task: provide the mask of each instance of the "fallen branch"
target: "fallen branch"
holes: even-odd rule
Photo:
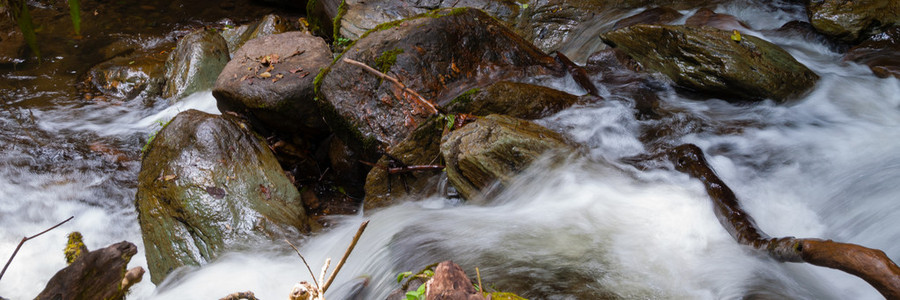
[[[335,267],[327,281],[325,281],[325,277],[332,258],[327,258],[319,276],[317,280],[311,269],[297,248],[288,241],[303,261],[311,275],[316,286],[311,285],[306,281],[299,281],[292,289],[289,298],[291,300],[324,300],[324,293],[335,279],[337,274],[340,270],[355,247],[361,235],[367,226],[368,220],[361,224],[353,239],[341,259]]]
[[[347,58],[343,58],[343,62],[353,65],[358,66],[369,72],[374,74],[383,79],[391,82],[405,92],[414,96],[414,99],[422,104],[426,105],[431,110],[433,114],[441,114],[440,110],[438,109],[436,105],[405,85],[396,78],[392,77],[377,70],[361,62]]]
[[[882,250],[867,248],[859,245],[818,239],[786,237],[782,238],[771,238],[758,228],[753,218],[742,209],[735,194],[715,173],[706,161],[700,148],[690,143],[673,148],[667,152],[668,159],[675,165],[676,169],[702,181],[714,205],[714,211],[719,221],[737,242],[749,246],[758,251],[766,253],[773,258],[782,262],[805,262],[815,265],[836,269],[855,275],[866,281],[888,299],[900,299],[900,269]]]
[[[24,243],[54,229],[60,226],[74,218],[74,215],[65,220],[39,233],[29,237],[24,237],[17,246],[13,253],[4,267],[0,273],[0,278],[1,280],[10,264]]]
[[[357,243],[363,232],[366,228],[369,222],[368,219],[361,224],[353,238],[352,242],[348,247],[343,256],[335,267],[329,278],[322,287],[322,294],[326,291],[333,281],[354,248]]]

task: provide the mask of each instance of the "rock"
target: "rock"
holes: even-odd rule
[[[409,19],[386,24],[369,32],[353,44],[341,57],[359,61],[394,76],[405,85],[438,105],[444,105],[464,91],[498,81],[542,80],[566,75],[566,67],[552,57],[546,55],[483,12],[473,9],[443,9]],[[362,149],[368,160],[380,157],[379,151],[393,147],[403,140],[432,114],[427,107],[401,91],[393,84],[361,68],[338,59],[333,65],[321,73],[317,91],[324,116],[334,132],[354,149]]]
[[[444,299],[451,300],[470,300],[485,299],[483,295],[477,291],[466,274],[460,266],[450,261],[445,261],[438,264],[434,272],[434,276],[426,282],[427,287],[426,300],[433,300]]]
[[[232,28],[226,28],[220,33],[225,40],[230,53],[234,53],[243,46],[246,42],[259,37],[267,36],[291,31],[296,29],[290,21],[278,15],[268,14],[258,21]]]
[[[785,38],[805,40],[810,43],[815,43],[825,45],[833,52],[842,53],[846,52],[850,48],[844,43],[833,39],[817,31],[810,23],[801,21],[794,20],[786,23],[777,29],[773,30],[760,30],[767,36],[777,36]]]
[[[309,30],[318,36],[321,36],[329,39],[335,37],[334,18],[338,15],[339,9],[344,0],[309,0],[306,7],[307,19],[309,26]],[[343,11],[346,12],[346,5]]]
[[[266,237],[280,237],[308,231],[309,226],[299,193],[284,174],[274,156],[261,139],[232,117],[211,115],[193,109],[179,114],[155,136],[143,158],[136,198],[136,204],[152,281],[158,285],[173,269],[187,265],[199,266],[215,258],[228,249],[252,248],[253,242]]]
[[[707,26],[727,31],[736,30],[748,30],[751,28],[736,17],[728,14],[715,13],[712,9],[706,8],[701,8],[693,15],[685,21],[685,25],[688,26],[698,27]]]
[[[656,25],[668,24],[684,16],[676,10],[668,7],[655,7],[644,10],[640,13],[616,22],[612,30],[614,30],[640,24],[658,24]]]
[[[654,119],[658,117],[656,109],[660,100],[657,93],[664,90],[666,84],[643,71],[640,65],[620,49],[611,48],[592,54],[588,59],[584,68],[593,81],[600,83],[609,91],[611,99],[622,99],[634,101],[638,120]]]
[[[177,99],[182,98],[194,92],[212,88],[218,76],[230,58],[226,41],[216,32],[204,29],[200,29],[185,36],[180,40],[166,62],[166,71],[165,75],[166,83],[163,89],[163,97]]]
[[[900,25],[885,31],[872,37],[860,44],[850,49],[844,56],[844,61],[853,61],[862,64],[868,65],[873,72],[879,77],[885,78],[891,76],[900,78]]]
[[[405,166],[430,165],[441,165],[440,145],[442,133],[447,123],[441,118],[433,117],[420,126],[408,137],[390,150],[388,155],[383,156],[377,161],[376,166],[371,169],[366,177],[364,209],[368,210],[388,206],[406,198],[423,198],[436,193],[441,169],[433,169],[413,171],[407,171],[391,174],[387,168],[397,168]]]
[[[746,34],[738,41],[732,40],[732,33],[707,27],[701,28],[667,25],[638,25],[600,35],[604,42],[622,50],[636,60],[645,68],[662,73],[671,79],[681,88],[710,97],[719,97],[728,101],[750,101],[766,99],[772,99],[779,102],[797,98],[808,92],[816,83],[818,76],[796,60],[788,53],[776,45]]]
[[[167,56],[163,51],[148,50],[125,56],[118,56],[92,67],[88,72],[85,81],[91,89],[109,97],[129,100],[142,95],[146,97],[157,96],[161,94],[165,80],[165,64]]]
[[[13,19],[4,17],[3,19],[10,19],[8,20],[0,21],[0,65],[15,64],[24,62],[25,60],[24,52],[26,44],[24,36],[15,24],[9,20]]]
[[[141,280],[144,268],[136,267],[126,272],[126,268],[132,256],[137,253],[137,247],[132,243],[123,241],[98,250],[85,252],[69,265],[58,272],[51,278],[44,289],[36,298],[40,300],[65,299],[124,299],[130,287]]]
[[[570,153],[576,150],[569,146],[559,134],[532,122],[501,115],[489,115],[452,132],[441,139],[441,153],[445,161],[448,179],[464,198],[477,201],[481,192],[496,182],[505,185],[511,182],[515,175],[522,171],[543,154],[552,151]]]
[[[523,83],[509,82],[496,82],[484,88],[474,88],[453,99],[446,107],[447,111],[453,113],[465,113],[480,116],[492,114],[501,114],[524,119],[539,119],[553,114],[567,108],[576,102],[580,97],[546,87]]]
[[[316,106],[313,82],[316,74],[332,62],[332,54],[323,39],[303,32],[288,32],[256,38],[248,42],[235,53],[234,58],[225,66],[215,83],[213,93],[220,111],[234,111],[242,114],[246,113],[261,121],[267,127],[291,135],[299,135],[309,137],[326,137],[329,130],[318,111]]]
[[[888,28],[900,23],[900,1],[857,1],[835,0],[809,0],[807,4],[807,11],[810,22],[819,32],[848,43],[857,43]]]

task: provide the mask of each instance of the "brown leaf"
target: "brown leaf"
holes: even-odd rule
[[[258,75],[259,78],[263,78],[264,79],[272,77],[272,75],[271,73],[267,71],[268,72],[264,72]]]
[[[293,69],[289,71],[289,72],[293,74],[296,73],[303,71],[303,68],[302,67],[298,67],[295,69]]]
[[[165,181],[169,181],[174,179],[178,176],[174,174],[170,175],[167,175],[163,177],[164,182]]]
[[[217,187],[206,187],[205,190],[209,195],[217,199],[221,199],[225,197],[226,193],[225,190]]]

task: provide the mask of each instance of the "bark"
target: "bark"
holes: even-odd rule
[[[676,169],[702,181],[714,205],[715,214],[722,225],[737,242],[751,247],[756,250],[766,253],[774,259],[784,262],[804,262],[816,265],[840,270],[857,276],[869,283],[888,299],[900,299],[900,269],[883,251],[858,245],[811,238],[796,238],[792,237],[776,238],[770,237],[757,227],[753,218],[742,209],[735,194],[716,174],[706,161],[700,148],[691,144],[684,144],[668,151],[667,158],[675,165]]]

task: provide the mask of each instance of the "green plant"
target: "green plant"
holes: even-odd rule
[[[417,273],[412,273],[411,271],[403,272],[399,273],[397,277],[397,282],[400,283],[406,278],[406,282],[402,284],[402,289],[404,290],[408,289],[410,282],[415,279],[422,279],[423,283],[414,291],[408,291],[406,294],[406,300],[420,300],[425,299],[425,294],[427,290],[426,284],[427,280],[434,276],[433,268],[438,264],[432,264]]]
[[[148,134],[148,139],[147,141],[141,149],[141,157],[143,158],[144,155],[149,151],[151,143],[152,143],[160,131],[168,125],[171,121],[170,119],[168,122],[164,122],[161,120],[157,120],[155,124],[159,127]]]

